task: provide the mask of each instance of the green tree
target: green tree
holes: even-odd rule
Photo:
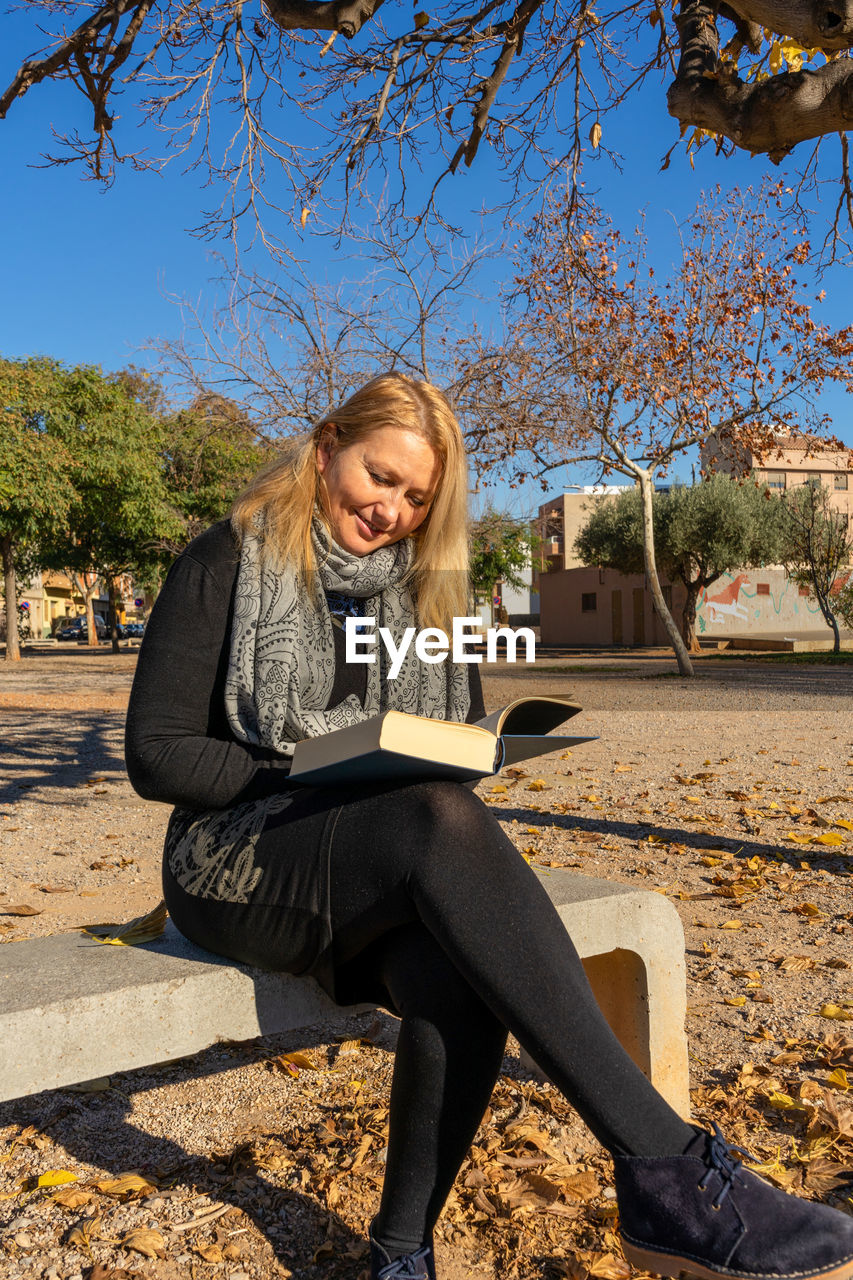
[[[700,593],[724,574],[740,567],[755,567],[781,559],[783,521],[781,502],[752,480],[738,481],[720,473],[692,486],[677,485],[653,495],[654,544],[657,563],[671,580],[681,580],[687,591],[682,621],[682,638],[689,651],[697,652],[696,611]],[[576,539],[575,550],[584,563],[631,573],[644,573],[643,507],[640,489],[635,486],[617,497],[603,500],[597,505]]]
[[[2,555],[6,617],[6,660],[20,661],[16,603],[19,579],[33,570],[33,550],[52,532],[61,527],[75,494],[69,474],[70,457],[64,441],[55,434],[56,417],[61,401],[61,366],[48,358],[13,361],[0,359],[0,551]]]
[[[80,577],[98,575],[106,585],[109,599],[109,621],[114,651],[118,648],[116,625],[117,581],[125,574],[150,572],[160,540],[178,535],[181,523],[168,502],[162,462],[165,442],[165,425],[133,392],[124,377],[105,375],[95,367],[79,366],[64,371],[60,412],[55,425],[70,458],[69,479],[74,490],[63,527],[44,544],[43,561],[47,567],[61,568]],[[96,643],[91,597],[86,605],[90,643]]]
[[[832,507],[828,490],[819,483],[810,482],[786,492],[783,502],[785,514],[784,546],[783,557],[789,576],[802,587],[808,590],[811,598],[816,600],[823,616],[833,635],[833,652],[840,652],[840,636],[836,613],[838,607],[834,598],[842,580],[844,567],[853,563],[853,533],[843,515]]]
[[[160,546],[170,557],[179,553],[194,537],[227,514],[237,494],[272,455],[271,446],[261,439],[248,413],[232,399],[208,391],[197,395],[188,407],[165,417],[164,478],[169,501],[177,520],[176,527],[160,539]]]
[[[514,587],[521,587],[524,583],[523,572],[531,563],[533,536],[528,524],[488,507],[472,525],[470,567],[470,579],[475,595],[486,595],[490,602],[494,619],[493,597],[496,584],[502,582]]]

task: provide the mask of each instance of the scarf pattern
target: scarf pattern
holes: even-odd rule
[[[389,657],[377,631],[380,626],[388,628],[398,648],[406,628],[419,625],[408,580],[414,549],[409,538],[358,557],[334,543],[321,520],[314,518],[311,537],[318,571],[308,589],[295,570],[273,571],[264,561],[262,540],[253,534],[244,536],[237,584],[225,696],[227,719],[236,739],[291,755],[297,741],[343,728],[391,709],[431,718],[464,721],[470,706],[467,668],[449,658],[438,664],[420,662],[411,643],[397,678],[388,680]],[[364,707],[353,694],[333,708],[328,706],[335,675],[335,644],[327,592],[363,601],[362,616],[376,618],[374,649],[375,662],[367,665],[367,687]]]

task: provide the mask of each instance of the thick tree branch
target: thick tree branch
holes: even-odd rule
[[[755,83],[747,83],[718,61],[719,45],[714,6],[705,0],[687,0],[677,21],[682,53],[676,78],[667,95],[669,112],[684,125],[697,126],[722,135],[747,151],[766,154],[777,163],[799,142],[853,126],[853,61],[844,58],[817,68],[783,73]]]
[[[347,39],[352,39],[373,16],[384,0],[263,0],[272,20],[283,30],[328,30],[340,33]]]
[[[0,98],[0,119],[5,118],[8,109],[16,99],[23,97],[29,88],[43,80],[67,70],[72,62],[91,53],[100,34],[106,29],[113,27],[113,35],[120,19],[129,12],[135,11],[135,15],[125,36],[116,46],[112,47],[112,35],[108,41],[107,50],[115,53],[119,63],[123,62],[128,55],[144,19],[151,7],[152,0],[110,0],[65,38],[51,54],[43,59],[27,61],[21,64],[11,84]]]
[[[849,0],[727,0],[727,4],[718,6],[720,12],[725,16],[727,8],[745,23],[787,35],[808,48],[819,48],[831,51],[847,49],[853,42],[853,2]]]

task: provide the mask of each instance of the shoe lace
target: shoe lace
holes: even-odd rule
[[[709,1135],[705,1155],[706,1171],[698,1184],[699,1189],[705,1190],[712,1175],[716,1173],[722,1183],[711,1205],[715,1209],[719,1209],[731,1190],[735,1181],[745,1181],[737,1175],[741,1167],[741,1160],[736,1158],[736,1154],[750,1160],[754,1158],[742,1147],[730,1145],[716,1122],[712,1122],[714,1133]]]
[[[380,1270],[378,1274],[378,1280],[429,1280],[429,1273],[426,1260],[431,1252],[430,1245],[426,1245],[415,1252],[402,1255]]]

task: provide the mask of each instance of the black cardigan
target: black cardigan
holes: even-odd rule
[[[276,793],[285,785],[291,761],[271,750],[241,742],[233,736],[224,711],[224,693],[240,552],[227,521],[221,521],[194,540],[173,564],[147,624],[131,692],[126,727],[125,747],[128,773],[135,790],[145,798],[198,809],[221,808]],[[334,706],[350,693],[365,697],[366,667],[344,662],[343,633],[335,627],[336,675],[328,706]],[[467,721],[474,722],[485,714],[477,665],[468,665],[471,703]]]

